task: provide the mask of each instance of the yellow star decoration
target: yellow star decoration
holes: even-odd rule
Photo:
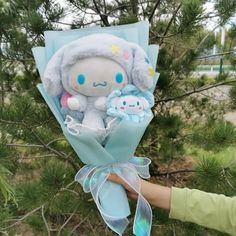
[[[155,71],[151,66],[150,68],[149,66],[148,71],[149,76],[154,77],[155,73]]]
[[[112,45],[111,48],[112,53],[114,54],[118,54],[120,51],[120,47],[116,45]]]

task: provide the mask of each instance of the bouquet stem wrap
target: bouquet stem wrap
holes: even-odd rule
[[[139,176],[143,178],[149,178],[149,165],[151,161],[148,158],[134,157],[129,160],[129,163],[119,163],[111,165],[103,166],[86,165],[76,174],[75,179],[77,181],[81,184],[85,192],[91,192],[94,200],[104,220],[109,227],[118,234],[122,235],[128,224],[128,220],[125,215],[120,214],[115,211],[109,212],[113,208],[109,203],[120,208],[119,203],[121,199],[117,199],[117,193],[119,193],[119,189],[120,185],[115,185],[108,187],[107,185],[112,184],[107,179],[110,173],[116,174],[124,181],[128,184],[133,191],[137,193],[138,197],[137,205],[136,210],[134,221],[133,232],[136,236],[146,236],[150,235],[152,218],[152,211],[150,206],[146,199],[142,195],[140,191],[140,181]],[[107,201],[108,197],[113,200],[113,202]],[[113,191],[104,192],[105,189],[109,189]]]
[[[85,192],[91,192],[101,214],[104,220],[111,229],[120,235],[123,233],[128,223],[126,217],[130,215],[130,212],[127,195],[123,187],[113,182],[107,181],[107,178],[110,173],[114,173],[121,177],[138,195],[138,199],[133,231],[136,236],[150,236],[152,214],[150,206],[140,193],[140,184],[138,175],[144,178],[149,178],[148,168],[151,161],[147,158],[134,157],[135,151],[147,127],[152,119],[152,117],[148,117],[140,123],[129,121],[121,120],[108,136],[105,145],[101,145],[95,137],[88,133],[82,133],[77,136],[72,135],[68,130],[60,113],[60,106],[57,97],[52,97],[47,94],[43,88],[42,84],[37,86],[39,90],[60,124],[66,138],[72,146],[78,156],[85,165],[76,175],[76,180],[80,182],[83,187]]]

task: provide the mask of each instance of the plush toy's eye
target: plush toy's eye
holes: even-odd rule
[[[123,101],[123,105],[126,105],[126,101]]]
[[[138,100],[137,102],[137,106],[141,105],[140,104]]]
[[[117,83],[122,83],[123,79],[123,77],[122,73],[119,72],[117,73],[115,78]]]
[[[77,77],[77,82],[81,85],[83,85],[85,82],[85,76],[83,74],[79,74]]]

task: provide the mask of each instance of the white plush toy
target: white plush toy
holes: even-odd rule
[[[154,97],[152,93],[148,91],[144,92],[139,91],[135,86],[131,85],[127,85],[124,89],[120,90],[116,90],[111,93],[108,97],[107,102],[107,114],[114,117],[118,117],[122,119],[131,121],[136,122],[140,122],[144,120],[144,118],[149,117],[152,115],[151,109],[154,104]]]
[[[106,126],[104,122],[107,116],[106,111],[106,106],[107,96],[113,91],[117,89],[119,90],[123,88],[128,84],[134,84],[139,90],[144,91],[149,90],[153,85],[153,79],[155,72],[147,57],[143,49],[136,45],[125,40],[109,34],[93,34],[79,39],[64,46],[55,53],[47,65],[43,79],[44,88],[51,96],[57,96],[61,94],[65,91],[71,95],[67,101],[68,108],[72,110],[82,112],[84,116],[82,122],[83,125],[94,129],[102,129]]]

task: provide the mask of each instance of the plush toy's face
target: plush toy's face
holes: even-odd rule
[[[142,100],[138,97],[130,95],[126,95],[128,96],[123,96],[118,99],[116,106],[117,109],[131,115],[137,115],[141,113],[144,109],[144,105],[146,105],[147,104],[143,104],[143,100]]]
[[[127,75],[125,71],[121,66],[121,65],[114,61],[110,59],[103,57],[93,57],[80,60],[75,64],[71,68],[69,74],[69,79],[68,83],[71,89],[77,92],[86,96],[107,96],[114,90],[118,89],[120,90],[128,84],[128,80]]]

